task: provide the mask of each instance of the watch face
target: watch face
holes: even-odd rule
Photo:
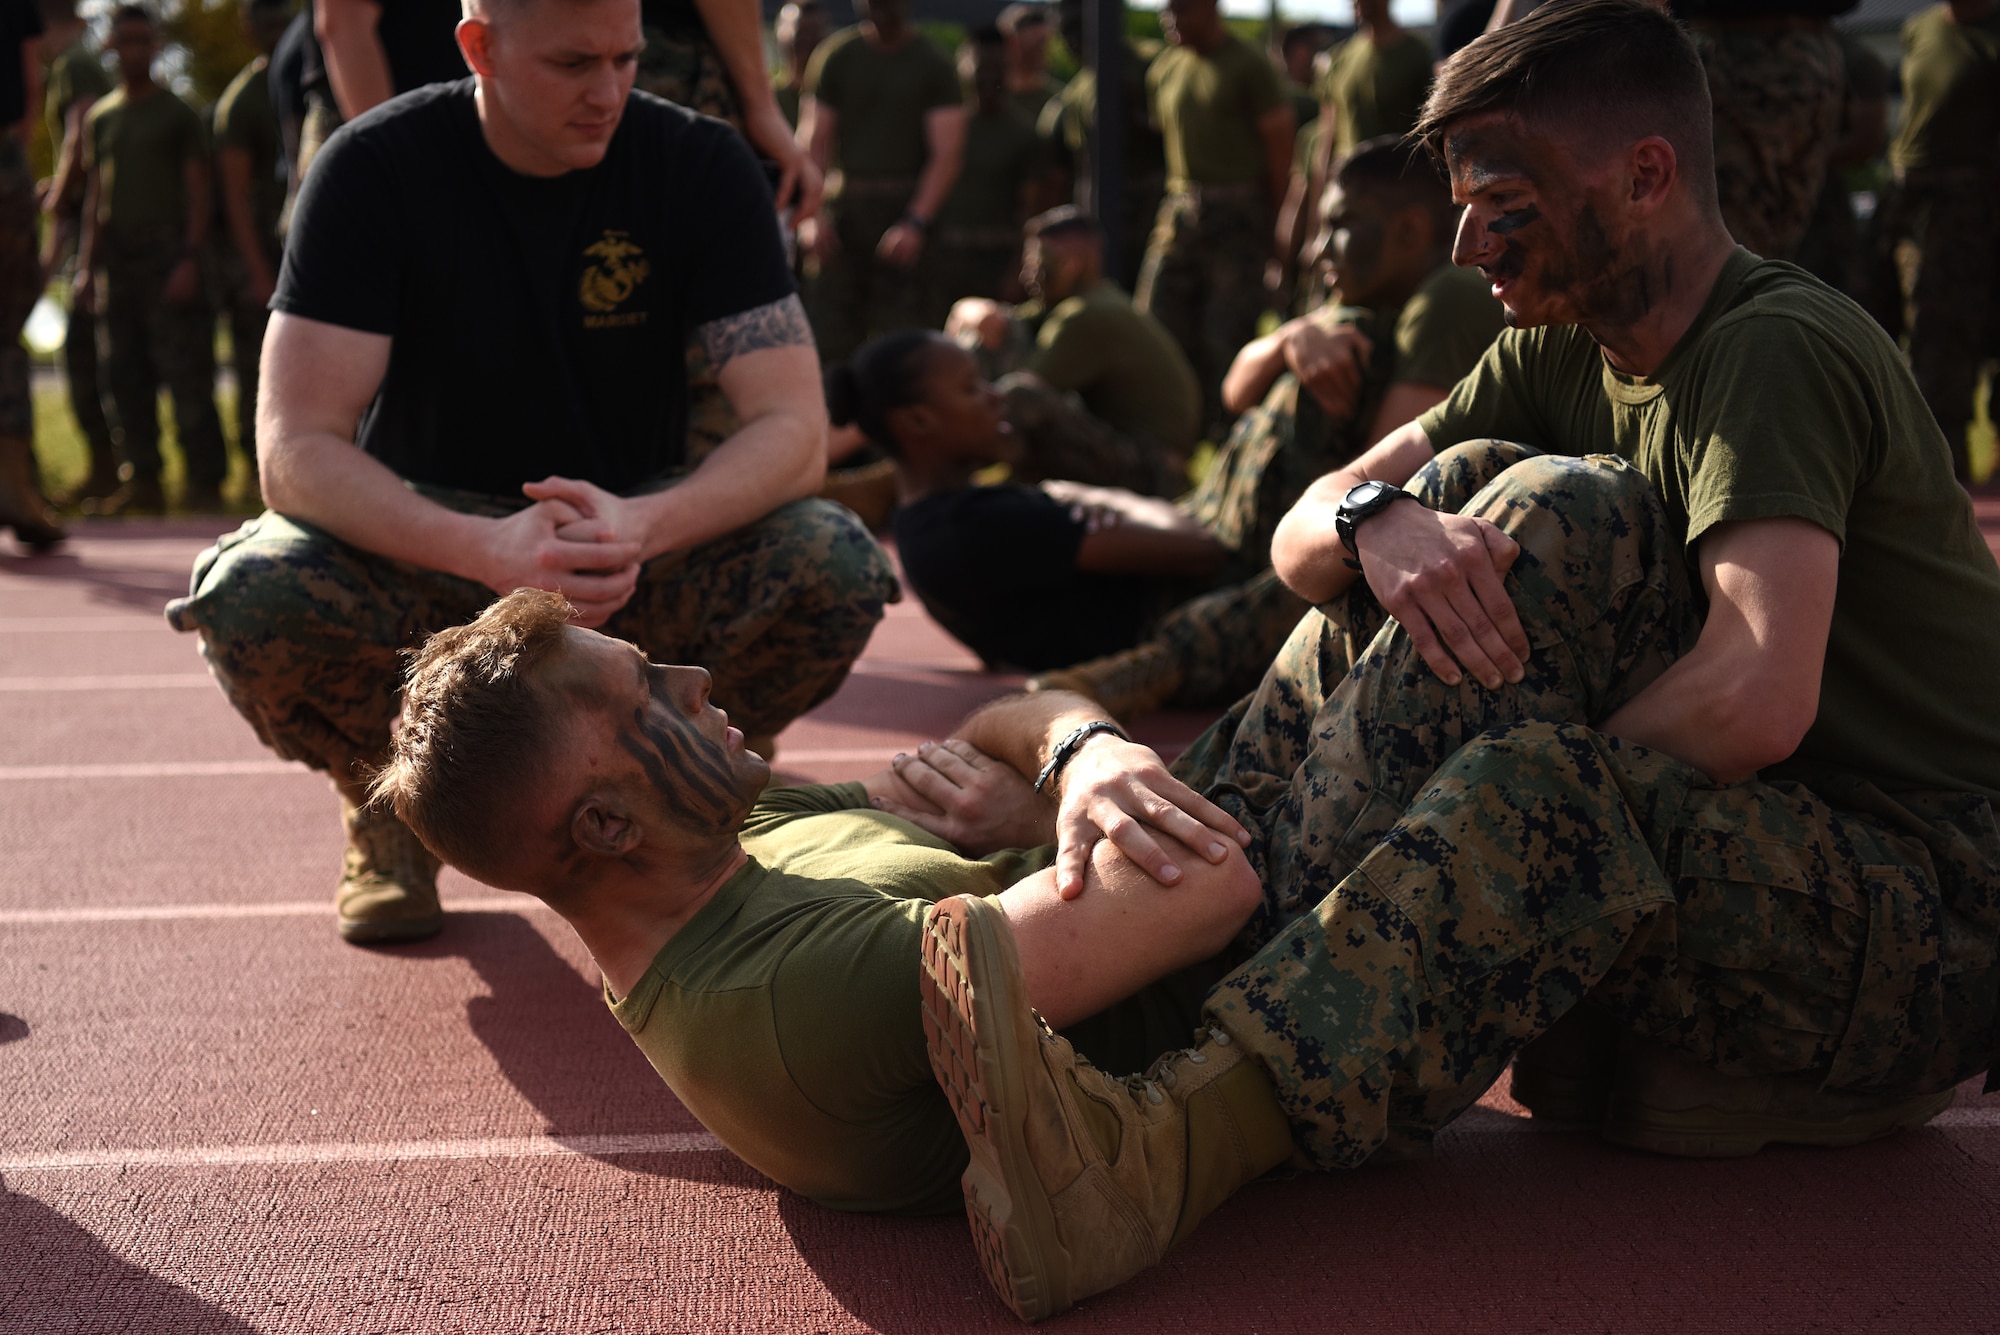
[[[1370,480],[1359,484],[1348,492],[1344,500],[1344,507],[1351,511],[1368,508],[1379,500],[1385,489],[1385,483]]]

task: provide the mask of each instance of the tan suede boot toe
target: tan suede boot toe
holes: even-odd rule
[[[443,916],[435,884],[440,862],[392,812],[343,803],[343,820],[349,838],[336,898],[338,932],[343,939],[355,944],[377,944],[425,939],[442,930]]]
[[[1053,1315],[1150,1267],[1235,1189],[1283,1162],[1291,1155],[1290,1128],[1262,1068],[1244,1057],[1221,1030],[1211,1030],[1198,1048],[1163,1055],[1145,1075],[1115,1080],[1081,1057],[1028,1007],[1013,936],[1003,910],[993,901],[961,897],[936,904],[927,920],[921,985],[924,1027],[934,1070],[958,1117],[972,1157],[963,1179],[968,1217],[983,1269],[1003,1300],[1027,1321]]]

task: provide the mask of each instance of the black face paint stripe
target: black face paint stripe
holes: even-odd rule
[[[620,745],[639,762],[656,790],[678,803],[695,819],[720,822],[734,812],[733,789],[729,768],[713,747],[688,724],[676,727],[651,720],[643,710],[635,712],[632,729],[620,734]]]
[[[1541,220],[1542,215],[1536,206],[1529,205],[1520,209],[1507,212],[1487,224],[1487,230],[1502,236],[1510,235]]]

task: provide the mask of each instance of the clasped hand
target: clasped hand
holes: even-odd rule
[[[633,596],[643,556],[643,523],[631,502],[581,480],[552,477],[522,487],[534,504],[493,522],[482,581],[501,594],[525,586],[561,592],[577,609],[576,623],[586,627],[601,626]]]
[[[1447,685],[1457,686],[1466,671],[1490,689],[1522,681],[1530,647],[1503,578],[1520,553],[1518,543],[1489,521],[1473,516],[1433,511],[1413,501],[1400,501],[1355,528],[1364,577],[1385,610],[1399,622],[1424,660]]]

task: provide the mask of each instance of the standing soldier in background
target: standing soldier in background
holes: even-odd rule
[[[1903,27],[1903,121],[1889,156],[1898,181],[1891,223],[1903,296],[1907,351],[1918,387],[1951,446],[1958,476],[1970,477],[1967,438],[1979,368],[1997,327],[1993,306],[2000,284],[1995,252],[2000,239],[1995,210],[2000,204],[2000,5],[1993,0],[1954,0],[1917,14]]]
[[[963,96],[952,64],[907,22],[907,0],[860,0],[861,23],[829,36],[809,65],[798,137],[829,180],[826,215],[803,224],[799,240],[807,251],[807,304],[823,361],[845,360],[868,336],[923,323],[927,295],[926,238],[933,219],[959,175],[965,131]]]
[[[1153,113],[1164,138],[1169,180],[1140,276],[1136,303],[1170,330],[1196,369],[1203,386],[1205,423],[1215,431],[1227,425],[1220,394],[1221,380],[1238,349],[1254,337],[1265,305],[1266,262],[1271,256],[1274,219],[1287,191],[1294,140],[1293,118],[1275,69],[1265,54],[1234,36],[1223,23],[1216,0],[1169,0],[1162,17],[1170,45],[1148,70],[1146,82]]]
[[[1802,240],[1839,139],[1845,92],[1845,61],[1831,18],[1856,7],[1857,0],[1673,0],[1672,12],[1687,22],[1705,69],[1712,100],[1717,184],[1722,218],[1737,241],[1763,258],[1789,260]]]
[[[1848,170],[1878,161],[1888,144],[1888,98],[1891,82],[1889,68],[1859,39],[1840,33],[1846,82],[1840,136],[1829,160],[1827,176],[1793,261],[1825,282],[1855,298],[1886,327],[1900,328],[1900,320],[1888,314],[1880,295],[1870,291],[1871,266],[1866,259],[1874,249],[1863,241],[1863,227],[1855,215],[1846,177]]]
[[[46,550],[64,538],[42,502],[33,449],[33,411],[28,357],[19,337],[43,286],[43,274],[35,244],[36,204],[33,175],[25,154],[29,108],[40,103],[42,14],[36,0],[0,0],[0,527],[12,527],[18,541],[35,550]]]
[[[269,56],[291,20],[289,0],[243,0],[244,31],[259,55],[234,78],[214,107],[213,131],[222,227],[216,230],[217,289],[230,327],[232,363],[237,381],[238,445],[249,464],[254,487],[256,468],[255,426],[261,349],[281,250],[277,229],[286,191],[279,175],[281,137],[267,70]]]
[[[45,117],[50,141],[56,152],[56,172],[41,205],[48,215],[42,258],[43,273],[54,275],[76,252],[86,176],[82,167],[82,127],[92,105],[113,87],[101,61],[101,49],[76,13],[74,0],[44,0],[45,50],[54,52],[47,78]],[[95,317],[91,311],[71,299],[64,341],[65,375],[71,406],[89,453],[89,472],[83,483],[58,501],[75,506],[111,496],[120,485],[111,429],[101,401]]]
[[[1318,118],[1320,107],[1312,89],[1315,63],[1322,52],[1332,45],[1334,33],[1323,24],[1305,23],[1286,28],[1279,42],[1278,52],[1286,83],[1286,91],[1293,107],[1296,126],[1301,132]]]
[[[116,494],[101,503],[102,513],[164,513],[157,399],[163,381],[172,396],[177,432],[186,468],[183,504],[193,510],[218,510],[226,462],[225,444],[214,400],[214,318],[203,288],[200,258],[211,220],[211,189],[206,135],[198,113],[152,79],[151,68],[161,49],[159,26],[148,9],[127,3],[111,15],[110,45],[117,59],[120,87],[97,101],[86,122],[84,148],[88,177],[76,299],[100,315],[100,342],[113,422],[129,476]]]
[[[1004,79],[1005,99],[1010,110],[1031,127],[1037,126],[1048,102],[1061,91],[1061,83],[1048,70],[1049,17],[1046,4],[1025,2],[1008,5],[997,18],[997,28],[1004,38],[1006,67]],[[1071,53],[1081,60],[1079,48]]]
[[[1430,44],[1396,24],[1388,0],[1356,0],[1357,32],[1326,55],[1314,83],[1320,114],[1303,136],[1296,158],[1303,168],[1293,173],[1279,220],[1279,292],[1290,289],[1290,271],[1313,228],[1317,207],[1337,164],[1350,156],[1361,143],[1387,135],[1406,135],[1415,124],[1431,83],[1432,61]],[[1313,298],[1325,295],[1315,285],[1307,284]]]
[[[827,33],[827,20],[824,6],[817,0],[795,0],[782,6],[776,17],[773,35],[780,63],[780,72],[774,88],[775,100],[787,123],[795,129],[799,121],[806,68],[814,52]]]
[[[1128,39],[1124,59],[1124,159],[1118,263],[1112,276],[1128,291],[1135,290],[1148,237],[1165,192],[1166,176],[1164,145],[1149,109],[1143,74],[1159,51],[1157,44],[1141,44]],[[1094,172],[1092,149],[1097,103],[1095,71],[1086,63],[1044,108],[1037,128],[1054,158],[1068,168],[1074,187],[1065,194],[1087,213],[1101,216],[1103,209],[1090,193]],[[1062,39],[1080,61],[1085,57],[1083,0],[1059,0],[1057,12]]]
[[[1033,126],[1009,109],[1007,89],[1007,45],[999,29],[990,27],[975,30],[959,54],[961,76],[972,89],[973,102],[966,123],[962,170],[933,221],[932,295],[930,327],[941,328],[954,302],[965,297],[1000,298],[1018,290],[1023,220],[1042,210],[1046,161],[1043,144]]]

